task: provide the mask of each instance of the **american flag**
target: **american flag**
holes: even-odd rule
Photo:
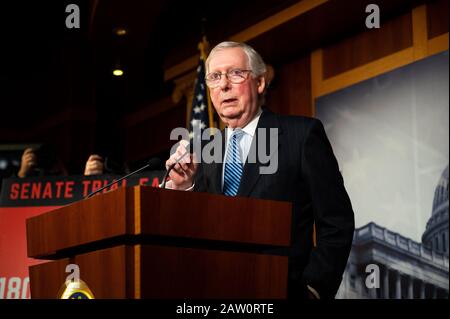
[[[192,109],[189,126],[189,135],[192,143],[192,139],[201,139],[201,136],[196,136],[205,129],[211,126],[209,122],[208,103],[208,98],[207,89],[205,81],[205,62],[203,57],[201,56],[198,64],[197,71],[197,75],[194,86],[194,94],[192,102]]]

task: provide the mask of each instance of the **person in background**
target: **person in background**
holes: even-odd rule
[[[109,151],[105,152],[105,155],[103,156],[96,154],[90,155],[86,163],[85,168],[84,175],[93,175],[110,174],[121,175],[128,174],[130,171],[127,163],[123,157],[123,153],[116,149],[109,149]]]
[[[91,155],[90,155],[86,163],[85,168],[84,175],[100,175],[104,173],[104,170],[105,166],[103,158],[99,155],[95,154]]]
[[[55,175],[68,175],[67,170],[57,154],[56,148],[51,144],[43,144],[36,148],[29,148],[25,149],[23,154],[22,154],[20,167],[17,176],[21,178],[36,176]]]
[[[30,148],[25,149],[22,155],[20,167],[17,176],[21,178],[36,176],[55,175],[68,175],[67,171],[62,162],[57,155],[56,149],[50,144],[44,144],[36,149]],[[85,165],[84,175],[88,176],[93,175],[102,175],[105,171],[105,164],[103,159],[100,155],[92,154],[89,157]]]

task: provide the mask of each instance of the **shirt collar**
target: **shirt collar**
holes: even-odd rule
[[[253,138],[254,135],[256,130],[259,119],[262,113],[262,109],[260,107],[255,117],[245,126],[242,129],[245,133],[249,135]],[[228,138],[232,134],[234,130],[232,128],[228,128],[227,126],[227,134]]]

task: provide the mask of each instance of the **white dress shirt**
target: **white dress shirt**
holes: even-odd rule
[[[262,112],[261,107],[257,113],[254,119],[249,122],[244,128],[240,128],[244,133],[239,142],[242,157],[240,161],[244,164],[247,158],[251,145],[253,138],[255,134],[258,122]],[[234,131],[234,129],[226,127],[225,132],[225,147],[224,162],[227,157],[228,147],[229,141]],[[225,165],[223,165],[222,170],[222,187],[223,189],[223,184]]]

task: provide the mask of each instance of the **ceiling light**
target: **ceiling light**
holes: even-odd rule
[[[118,77],[123,75],[123,73],[124,73],[122,69],[117,68],[113,70],[113,75]]]
[[[127,33],[127,29],[122,27],[118,27],[113,30],[114,34],[118,36],[125,36]]]

